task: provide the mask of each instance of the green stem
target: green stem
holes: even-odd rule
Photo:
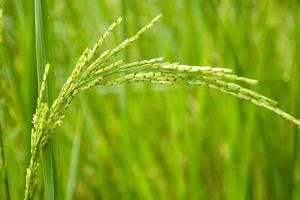
[[[35,30],[36,50],[37,72],[39,89],[42,81],[43,74],[44,72],[44,68],[47,62],[47,5],[47,1],[39,0],[35,0],[34,4],[35,12]],[[43,174],[44,178],[45,200],[54,200],[54,190],[53,163],[52,144],[51,139],[45,147],[43,151]],[[49,99],[47,83],[46,84],[45,97],[45,101],[49,103]]]
[[[38,83],[38,89],[42,81],[43,77],[44,68],[46,64],[48,59],[47,52],[47,1],[39,0],[35,0],[34,3],[35,25],[35,36],[36,58],[36,63]],[[44,183],[45,195],[45,200],[53,200],[55,196],[54,185],[54,175],[53,162],[52,145],[50,140],[43,150],[42,154]],[[32,151],[29,167],[27,168],[26,175],[26,179],[25,200],[32,199],[34,191],[35,181],[37,172],[39,152],[35,151]],[[47,83],[46,82],[45,96],[44,100],[49,103],[49,99]]]
[[[0,191],[0,199],[7,200],[9,200],[9,190],[7,177],[5,165],[4,149],[2,135],[2,127],[0,122],[0,186],[1,184]]]
[[[2,105],[0,105],[0,112],[1,110],[0,117],[0,160],[0,199],[7,200],[9,199],[9,190],[7,177],[6,170],[5,162],[4,147],[3,142],[2,123]],[[3,30],[3,6],[4,2],[1,0],[0,1],[0,46],[2,50]],[[2,86],[0,82],[0,89],[2,89]],[[0,73],[2,72],[2,65],[0,69],[1,70]],[[0,78],[2,78],[2,74],[0,74]],[[0,56],[1,56],[2,59],[2,53]]]

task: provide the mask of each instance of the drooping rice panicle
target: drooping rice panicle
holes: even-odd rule
[[[76,95],[83,91],[91,88],[97,85],[105,86],[138,82],[143,82],[163,84],[185,83],[191,85],[195,85],[207,87],[248,101],[258,106],[263,107],[273,112],[288,121],[300,127],[300,121],[276,107],[277,102],[239,85],[233,82],[240,82],[248,84],[257,84],[256,80],[238,76],[233,74],[231,69],[217,67],[203,66],[192,66],[175,63],[164,62],[162,57],[133,62],[127,62],[123,60],[114,61],[112,58],[140,37],[140,35],[153,26],[161,16],[160,14],[135,34],[111,50],[107,50],[98,56],[96,52],[110,34],[121,22],[123,18],[120,18],[112,24],[104,34],[100,38],[92,48],[86,48],[80,57],[74,69],[60,91],[58,96],[54,101],[50,107],[47,103],[42,102],[42,98],[49,69],[49,65],[46,66],[38,98],[36,111],[33,117],[33,125],[31,143],[31,155],[30,164],[26,172],[26,182],[25,199],[31,199],[33,192],[39,162],[38,158],[39,154],[51,136],[54,129],[61,125],[66,110]]]
[[[124,49],[130,44],[137,40],[140,36],[143,33],[149,29],[153,26],[154,26],[157,21],[161,18],[161,15],[156,16],[152,21],[142,28],[133,36],[127,39],[126,39],[120,44],[116,47],[110,51],[106,51],[102,53],[100,57],[93,63],[90,65],[82,76],[82,79],[84,79],[88,76],[95,71],[95,68],[103,63],[105,63],[110,59],[115,56]]]

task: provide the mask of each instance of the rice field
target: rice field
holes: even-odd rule
[[[0,200],[23,199],[194,199],[287,199],[300,200],[300,132],[299,128],[300,84],[300,3],[296,0],[206,0],[144,0],[68,0],[60,1],[46,0],[0,0],[0,172]],[[48,119],[46,126],[43,119]]]

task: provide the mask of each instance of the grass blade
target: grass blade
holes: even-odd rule
[[[78,164],[80,150],[81,140],[82,127],[82,123],[79,122],[83,120],[79,117],[78,118],[77,123],[76,134],[73,140],[72,150],[70,163],[67,188],[66,196],[66,200],[71,200],[74,198],[73,195],[76,184],[76,179]]]
[[[35,31],[36,53],[37,72],[38,82],[38,88],[40,88],[40,84],[42,80],[44,69],[45,64],[46,66],[47,58],[47,25],[46,27],[47,21],[47,12],[46,1],[39,0],[35,0],[34,4],[35,12]],[[54,187],[54,172],[53,165],[54,167],[53,161],[52,144],[51,139],[48,144],[45,148],[43,152],[43,174],[44,178],[45,200],[53,200],[55,196]],[[47,103],[49,101],[48,88],[46,83],[45,99]]]
[[[2,125],[2,121],[0,121],[0,199],[5,200],[9,200],[9,192],[7,176],[6,169],[4,153],[3,138]]]
[[[9,199],[9,192],[7,178],[4,153],[3,137],[2,128],[2,105],[0,105],[0,112],[1,110],[0,117],[0,199],[6,200]],[[0,0],[0,45],[2,45],[2,41],[3,25],[3,2],[4,1]],[[0,88],[2,91],[2,85],[0,82]],[[1,71],[0,73],[2,73],[2,65],[0,69]],[[0,74],[1,77],[3,75],[1,74]]]

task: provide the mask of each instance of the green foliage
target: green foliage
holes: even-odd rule
[[[235,76],[231,69],[196,65],[234,66],[236,73],[258,78],[264,87],[255,89],[276,99],[281,103],[280,107],[296,115],[299,98],[297,90],[299,83],[297,72],[299,68],[297,30],[299,26],[298,4],[293,1],[282,3],[277,2],[231,1],[164,1],[154,4],[149,1],[138,3],[133,0],[118,2],[93,1],[49,2],[49,22],[45,33],[50,35],[52,48],[46,47],[53,59],[49,59],[56,77],[55,81],[46,83],[49,66],[47,64],[39,94],[36,112],[33,119],[30,154],[27,150],[28,127],[31,105],[36,104],[34,96],[35,87],[29,77],[36,72],[28,65],[35,56],[30,50],[32,40],[37,40],[26,28],[32,18],[26,1],[7,2],[4,18],[6,23],[2,50],[4,57],[1,79],[2,88],[10,88],[2,93],[3,131],[4,151],[11,199],[21,199],[24,181],[20,179],[27,164],[26,157],[32,155],[26,177],[26,198],[32,197],[34,185],[36,198],[52,198],[46,190],[48,178],[44,176],[44,187],[39,171],[40,152],[48,142],[50,137],[56,141],[53,145],[54,162],[51,168],[55,174],[55,178],[50,185],[55,185],[54,199],[184,199],[188,198],[195,199],[297,199],[299,184],[299,133],[294,126],[254,107],[230,97],[196,87],[202,86],[235,96],[265,108],[298,126],[300,121],[280,110],[276,102],[251,90],[242,85],[256,84],[256,80]],[[121,19],[112,24],[95,45],[83,52],[74,69],[65,68],[74,65],[78,52],[97,36],[96,24],[100,24],[101,30],[115,15],[125,16],[121,35],[114,31]],[[127,38],[141,21],[157,12],[164,13],[163,24],[137,41],[140,35],[154,24],[156,19],[131,37]],[[120,41],[124,40],[117,47],[99,54],[97,50]],[[42,97],[47,85],[52,98],[59,94],[57,98],[49,101]],[[117,85],[132,82],[145,82],[162,84],[127,84],[124,88]],[[133,62],[142,58],[155,58],[157,54],[165,55],[167,63],[162,57]],[[99,89],[82,93],[97,84]],[[37,71],[44,67],[37,61]],[[277,19],[288,19],[287,24]],[[58,128],[65,116],[64,124]],[[12,33],[13,27],[20,27]],[[80,92],[80,98],[73,99]],[[180,61],[188,65],[173,62]],[[71,76],[64,75],[71,71]],[[69,77],[64,84],[64,77]]]

